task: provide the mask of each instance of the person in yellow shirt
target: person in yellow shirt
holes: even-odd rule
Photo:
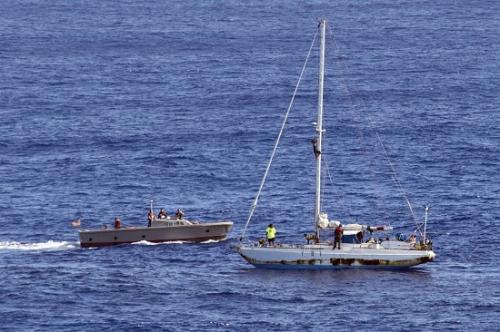
[[[269,224],[269,225],[266,230],[266,235],[268,242],[268,243],[270,246],[274,245],[274,243],[276,235],[276,229],[273,224]]]

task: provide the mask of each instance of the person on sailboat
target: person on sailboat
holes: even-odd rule
[[[407,241],[411,244],[415,244],[417,241],[416,236],[415,234],[411,234],[408,239]]]
[[[318,142],[317,138],[315,138],[311,140],[311,142],[313,146],[314,153],[316,158],[318,158],[321,153],[321,152],[318,147]]]
[[[334,243],[333,248],[334,250],[337,246],[338,243],[338,249],[341,249],[341,242],[343,234],[343,228],[342,224],[340,224],[335,228],[334,235]]]
[[[269,246],[275,245],[274,244],[274,243],[276,235],[276,229],[273,224],[269,224],[266,230],[266,234]]]
[[[358,231],[360,232],[356,233],[356,237],[357,243],[362,243],[363,241],[363,233],[362,231]]]

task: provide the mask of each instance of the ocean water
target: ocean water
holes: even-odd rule
[[[500,276],[497,232],[500,213],[500,134],[499,111],[500,40],[498,14],[500,5],[495,1],[253,1],[165,1],[3,0],[0,4],[0,328],[6,331],[152,331],[211,330],[215,331],[446,330],[499,330]],[[235,253],[231,246],[237,244],[320,16],[328,19],[325,107],[325,155],[332,180],[325,181],[323,206],[331,218],[371,224],[389,223],[399,231],[410,232],[415,223],[385,158],[388,154],[417,220],[423,220],[423,205],[430,205],[429,229],[438,256],[435,262],[406,271],[350,270],[326,271],[276,271],[255,269]],[[268,222],[276,223],[279,241],[299,243],[312,226],[314,160],[310,143],[316,106],[317,56],[313,54],[258,208],[246,234],[251,241],[262,236]],[[84,228],[99,227],[119,215],[125,225],[144,224],[150,200],[171,212],[181,207],[190,218],[205,220],[230,219],[236,224],[227,242],[193,244],[157,244],[143,243],[96,249],[81,249],[71,221],[81,217]]]

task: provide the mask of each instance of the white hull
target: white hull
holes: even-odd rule
[[[431,250],[421,250],[387,249],[377,244],[343,244],[342,249],[332,249],[332,246],[327,244],[314,244],[316,245],[261,247],[248,245],[241,245],[236,248],[243,258],[256,267],[282,269],[333,269],[345,267],[365,267],[388,268],[406,268],[434,260],[436,254]]]
[[[131,227],[116,229],[81,230],[79,234],[81,247],[97,247],[114,245],[141,241],[158,242],[180,241],[195,242],[201,242],[209,240],[225,240],[234,223],[227,221],[221,222],[178,225],[155,225],[152,227]]]

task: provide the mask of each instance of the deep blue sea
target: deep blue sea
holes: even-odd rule
[[[418,1],[391,0],[273,1],[173,1],[3,0],[0,4],[0,331],[335,331],[500,331],[500,262],[498,232],[500,224],[500,20],[500,3],[492,0]],[[435,262],[407,271],[352,270],[324,271],[279,271],[254,269],[232,249],[242,231],[320,17],[328,18],[324,154],[332,180],[325,180],[323,206],[330,217],[347,223],[390,224],[398,231],[410,232],[415,224],[386,159],[390,159],[418,220],[423,220],[423,205],[430,205],[429,228],[438,257]],[[247,233],[249,240],[260,238],[271,221],[277,226],[279,241],[303,243],[303,234],[312,230],[314,159],[310,142],[316,115],[318,53],[314,50],[259,205]],[[120,215],[125,225],[145,225],[149,201],[172,212],[181,207],[188,218],[205,220],[230,219],[236,224],[227,242],[193,244],[135,244],[96,249],[81,249],[71,221],[81,217],[83,228],[99,227]]]

